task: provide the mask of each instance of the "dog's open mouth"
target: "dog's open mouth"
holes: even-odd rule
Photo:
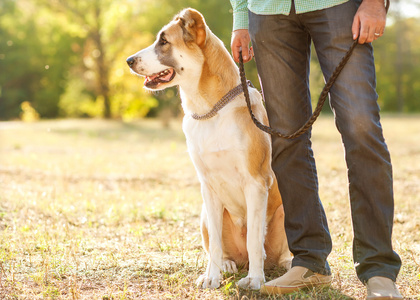
[[[172,81],[176,74],[173,68],[172,68],[159,72],[159,73],[148,76],[146,76],[146,81],[145,79],[144,85],[149,88],[156,88],[159,84],[166,83]]]

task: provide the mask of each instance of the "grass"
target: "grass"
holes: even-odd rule
[[[332,118],[324,117],[316,122],[313,135],[314,147],[319,172],[320,194],[326,210],[334,245],[329,261],[335,278],[330,289],[307,291],[280,297],[265,297],[258,292],[239,289],[235,283],[247,273],[243,270],[238,274],[225,274],[222,286],[216,290],[203,290],[195,287],[194,281],[205,269],[206,259],[201,246],[199,219],[202,200],[196,174],[188,156],[180,122],[173,121],[170,128],[163,128],[159,122],[153,120],[125,123],[115,121],[79,120],[44,121],[36,123],[6,122],[0,124],[0,299],[258,299],[362,299],[365,295],[365,287],[356,278],[351,255],[352,234],[348,198],[346,171],[341,143]],[[403,264],[397,284],[406,299],[420,299],[420,116],[383,116],[383,126],[393,161],[395,185],[395,219],[393,241],[395,250],[402,256]],[[272,270],[266,273],[267,280],[283,274],[284,270]]]

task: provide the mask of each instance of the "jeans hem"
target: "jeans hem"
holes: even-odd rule
[[[331,276],[332,274],[328,264],[328,262],[326,262],[326,266],[328,267],[319,267],[316,265],[315,264],[300,260],[293,259],[292,263],[292,267],[299,266],[304,267],[316,273],[323,275]]]

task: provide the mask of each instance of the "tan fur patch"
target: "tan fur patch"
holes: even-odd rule
[[[174,21],[179,22],[181,27],[188,32],[190,36],[185,36],[183,40],[190,41],[190,37],[192,37],[192,41],[196,43],[199,47],[203,47],[205,44],[207,35],[206,33],[207,27],[203,17],[199,12],[192,10],[183,10],[179,15],[175,17]]]

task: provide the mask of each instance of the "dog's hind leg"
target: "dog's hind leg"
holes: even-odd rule
[[[284,226],[284,212],[283,205],[280,205],[276,210],[268,224],[267,233],[265,239],[265,246],[267,257],[266,266],[270,267],[271,265],[275,265],[286,268],[288,271],[291,267],[292,259],[288,246],[287,239]]]
[[[248,255],[247,251],[246,242],[247,229],[245,225],[245,220],[239,219],[231,216],[229,212],[225,208],[223,216],[223,233],[222,237],[223,239],[224,270],[225,272],[234,273],[238,272],[237,266],[246,266],[248,263]]]
[[[264,239],[266,228],[266,217],[268,193],[266,188],[261,184],[256,182],[252,184],[248,184],[245,188],[245,191],[247,207],[247,246],[249,261],[249,272],[247,277],[242,279],[238,283],[238,285],[243,288],[259,289],[264,282],[264,271],[263,269],[265,256],[264,245]]]
[[[238,273],[237,265],[235,261],[239,258],[244,265],[247,261],[247,257],[245,241],[245,237],[243,237],[243,244],[242,248],[245,255],[239,251],[239,247],[234,243],[237,242],[234,236],[235,228],[230,216],[226,209],[224,209],[223,220],[223,232],[222,236],[223,240],[223,264],[222,271],[230,273]],[[209,252],[209,235],[207,227],[207,214],[204,204],[203,206],[201,216],[201,230],[203,247],[208,255]],[[246,227],[245,229],[245,235],[246,233]]]
[[[206,210],[204,203],[202,207],[201,218],[201,231],[203,247],[206,253],[208,254],[209,252],[209,235],[207,227],[208,227],[207,213]]]
[[[208,265],[205,273],[199,277],[196,283],[203,288],[219,288],[222,277],[221,272],[223,268],[222,232],[223,218],[223,207],[221,203],[217,198],[214,192],[212,189],[202,184],[202,193],[204,200],[204,207],[205,211],[201,216],[207,216],[207,220],[203,220],[202,221],[202,226],[203,242],[206,249],[206,237],[208,240],[207,250],[208,254]]]

